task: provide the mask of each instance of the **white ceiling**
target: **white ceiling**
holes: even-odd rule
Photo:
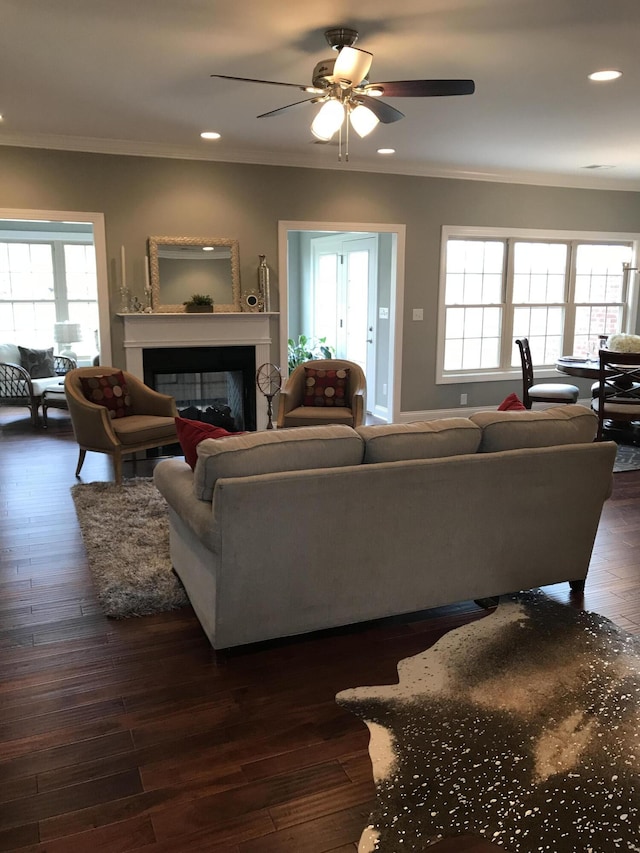
[[[543,184],[640,190],[640,50],[640,1],[631,0],[325,0],[319,3],[288,0],[3,0],[0,27],[0,144],[104,152],[500,180]],[[474,78],[477,88],[473,96],[438,98],[388,98],[389,103],[406,114],[401,122],[380,126],[364,141],[352,134],[349,163],[338,163],[338,146],[315,144],[308,127],[318,107],[307,103],[274,117],[257,119],[256,115],[306,97],[296,89],[211,79],[212,72],[310,85],[314,63],[333,55],[322,34],[330,26],[350,26],[360,31],[357,47],[374,53],[370,82],[423,78]],[[621,80],[597,85],[586,74],[608,66],[624,71]],[[207,143],[198,136],[203,129],[220,131],[222,139]],[[395,147],[393,158],[377,155],[377,147]],[[598,170],[585,168],[594,164],[614,167]]]

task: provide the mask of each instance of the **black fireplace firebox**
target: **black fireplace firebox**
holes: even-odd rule
[[[255,347],[225,345],[212,347],[145,348],[143,352],[144,383],[160,392],[174,397],[180,417],[202,421],[224,428],[231,432],[256,430],[255,365]]]

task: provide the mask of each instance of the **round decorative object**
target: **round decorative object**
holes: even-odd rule
[[[260,312],[262,309],[262,303],[261,294],[255,291],[246,291],[242,297],[242,307],[245,312]]]
[[[271,363],[265,363],[258,368],[256,375],[256,381],[258,389],[266,396],[273,396],[280,390],[282,382],[282,377],[278,367]]]
[[[271,363],[264,363],[258,369],[256,373],[256,383],[259,390],[267,398],[267,412],[268,418],[267,429],[273,429],[272,416],[272,402],[273,398],[280,390],[282,382],[282,377],[279,368]]]

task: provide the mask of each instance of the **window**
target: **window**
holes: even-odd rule
[[[0,339],[40,346],[53,344],[54,323],[67,320],[81,325],[86,342],[83,348],[90,352],[95,351],[94,331],[99,328],[95,253],[93,243],[69,243],[62,240],[32,242],[6,239],[0,240]]]
[[[616,239],[583,235],[495,229],[445,228],[443,232],[438,347],[438,383],[507,378],[520,370],[520,357],[514,340],[523,337],[529,338],[534,364],[539,368],[552,368],[561,354],[588,356],[596,351],[600,335],[629,330],[631,326],[635,295],[630,286],[629,267],[634,266],[635,234]]]

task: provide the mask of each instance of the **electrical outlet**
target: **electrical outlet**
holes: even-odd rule
[[[379,307],[379,319],[386,320],[390,319],[389,318],[389,308],[387,307]]]
[[[423,319],[423,309],[421,308],[414,308],[413,311],[413,320],[416,321],[422,321]]]
[[[467,405],[468,397],[467,393],[462,393],[460,396],[460,405]]]

